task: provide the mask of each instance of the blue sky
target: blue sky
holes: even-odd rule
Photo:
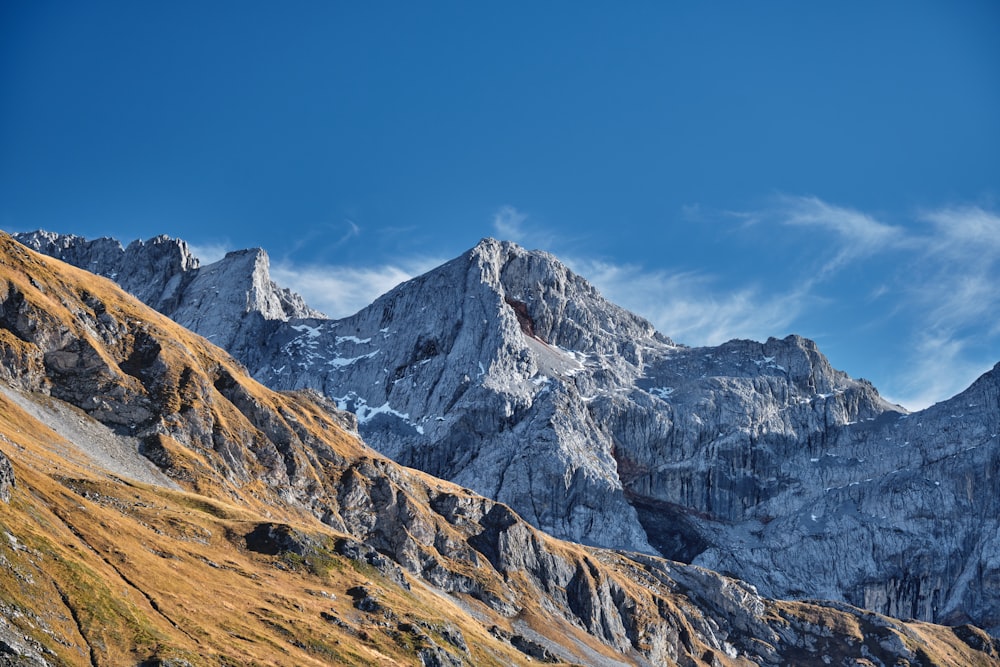
[[[227,249],[261,245],[271,254],[275,277],[332,315],[348,314],[388,287],[495,235],[551,251],[598,285],[612,299],[652,319],[663,332],[688,345],[797,333],[816,339],[835,366],[873,381],[885,395],[913,408],[953,395],[1000,359],[1000,4],[993,2],[425,2],[61,2],[9,0],[0,9],[0,227],[11,232],[41,228],[93,237],[145,238],[162,233],[186,239],[208,259]]]

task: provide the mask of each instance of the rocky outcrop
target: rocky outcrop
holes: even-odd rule
[[[51,663],[44,658],[39,646],[34,646],[24,637],[11,632],[5,623],[0,623],[0,667],[50,667]]]
[[[15,486],[15,479],[14,472],[9,459],[0,451],[0,501],[6,503],[10,501],[10,495],[12,490]]]
[[[996,511],[998,406],[994,370],[960,397],[913,415],[883,400],[871,384],[834,370],[813,342],[796,336],[759,342],[735,340],[710,349],[679,346],[643,320],[610,303],[550,255],[487,239],[464,255],[389,292],[352,317],[339,320],[310,318],[272,319],[253,329],[260,337],[229,346],[258,380],[278,389],[315,389],[357,416],[359,431],[371,445],[402,463],[457,482],[508,505],[536,527],[576,542],[654,553],[723,571],[748,581],[769,597],[838,599],[882,613],[952,623],[974,622],[1000,634]],[[211,334],[202,321],[194,329]]]

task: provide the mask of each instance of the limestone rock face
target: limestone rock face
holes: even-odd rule
[[[643,355],[671,346],[648,323],[603,300],[593,288],[546,255],[528,253],[513,245],[487,240],[463,256],[388,293],[355,316],[338,321],[298,320],[276,329],[265,346],[272,363],[251,365],[256,378],[270,386],[285,389],[315,387],[358,416],[361,433],[372,445],[400,462],[457,482],[506,503],[545,531],[580,542],[653,551],[619,483],[611,438],[595,422],[580,387],[596,387],[595,374],[601,376],[602,392],[624,386],[640,373]]]
[[[911,415],[889,413],[833,429],[820,440],[807,440],[795,456],[790,452],[773,469],[774,493],[755,508],[754,517],[729,530],[694,560],[700,564],[724,571],[752,572],[760,590],[785,595],[834,596],[886,614],[960,624],[972,619],[995,634],[1000,633],[1000,605],[994,592],[1000,582],[1000,538],[998,476],[1000,470],[998,368],[992,370],[957,397]]]
[[[996,368],[956,398],[913,415],[883,400],[872,385],[835,370],[812,342],[796,336],[759,342],[736,340],[711,348],[687,348],[656,332],[650,323],[604,300],[595,289],[549,255],[488,238],[464,255],[387,293],[354,316],[337,321],[318,318],[256,319],[253,336],[231,341],[229,349],[265,384],[278,389],[314,389],[355,414],[365,441],[402,463],[459,483],[510,506],[533,525],[576,542],[655,553],[736,575],[770,597],[839,599],[880,613],[953,623],[974,622],[1000,635],[1000,528],[997,524],[1000,414]],[[216,332],[205,320],[190,319],[201,334]],[[255,310],[230,326],[235,331],[257,316]],[[82,267],[91,260],[73,255]]]

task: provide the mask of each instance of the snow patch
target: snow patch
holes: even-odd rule
[[[359,424],[366,424],[378,415],[383,414],[398,418],[411,427],[420,435],[424,434],[424,427],[411,420],[408,413],[403,413],[393,409],[388,401],[377,407],[370,406],[365,398],[359,396],[353,391],[342,397],[331,397],[339,409],[353,412],[357,416]]]
[[[328,361],[328,365],[338,368],[345,367],[363,359],[369,359],[379,354],[380,350],[376,350],[368,354],[350,358],[337,357]]]
[[[771,356],[766,356],[760,360],[754,360],[754,363],[759,367],[772,368],[784,372],[787,370],[782,366],[775,363],[775,357]]]
[[[302,324],[300,325],[293,325],[290,327],[294,330],[304,334],[310,338],[315,338],[320,337],[322,325],[314,327],[308,325]]]
[[[337,336],[335,340],[335,344],[339,345],[345,342],[351,342],[357,344],[365,344],[370,343],[371,339],[369,336],[369,338],[361,339],[355,336]]]

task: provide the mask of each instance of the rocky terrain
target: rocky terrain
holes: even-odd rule
[[[893,619],[842,604],[771,601],[737,580],[654,556],[587,547],[556,540],[533,528],[505,505],[400,465],[372,451],[356,436],[357,421],[315,392],[276,393],[257,383],[225,352],[144,306],[104,279],[29,251],[0,232],[0,556],[0,665],[220,665],[253,664],[507,665],[533,663],[607,665],[1000,664],[997,642],[970,625],[953,628]]]
[[[811,341],[796,337],[763,342],[733,341],[711,349],[678,346],[645,321],[610,303],[550,255],[487,239],[467,254],[396,288],[353,317],[332,321],[286,310],[267,318],[249,305],[233,328],[248,332],[227,347],[260,381],[276,389],[316,389],[356,416],[365,441],[399,462],[454,481],[507,504],[538,528],[578,543],[656,554],[725,572],[751,583],[767,597],[837,599],[884,614],[954,624],[971,622],[1000,634],[1000,547],[997,482],[1000,409],[996,368],[957,398],[912,415],[882,400],[872,385],[834,370]],[[19,240],[83,266],[95,266],[82,241],[35,233]],[[236,291],[224,301],[247,304],[251,284],[271,284],[264,273],[255,282],[217,283],[213,289]],[[206,335],[215,332],[190,319],[178,321]],[[133,246],[158,256],[156,243]],[[155,285],[164,282],[154,270],[144,280]]]

